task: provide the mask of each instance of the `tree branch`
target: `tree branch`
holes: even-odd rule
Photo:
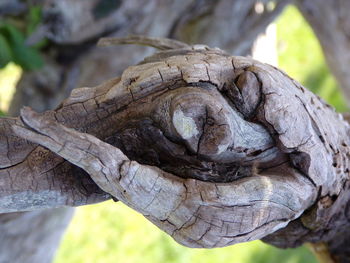
[[[135,35],[130,35],[132,36],[116,38],[114,37],[108,37],[102,38],[98,41],[97,45],[100,46],[108,46],[126,44],[132,44],[149,46],[162,50],[163,50],[187,48],[191,47],[189,45],[179,41],[165,38],[147,37]]]
[[[327,104],[276,68],[247,58],[230,56],[219,50],[201,46],[159,52],[138,65],[127,68],[120,78],[91,89],[82,88],[74,90],[71,96],[57,110],[38,114],[28,109],[22,111],[20,120],[7,121],[18,136],[34,143],[29,145],[36,148],[38,144],[50,150],[51,159],[56,153],[70,163],[85,170],[85,178],[91,177],[100,189],[145,215],[150,220],[181,243],[193,247],[217,247],[261,238],[271,234],[265,240],[280,246],[294,246],[306,241],[326,241],[338,234],[341,227],[334,227],[329,231],[329,225],[335,221],[342,226],[347,222],[346,213],[338,214],[339,208],[347,204],[349,193],[348,167],[349,141],[349,124]],[[25,146],[23,157],[26,165],[32,154]],[[11,195],[11,185],[5,186],[8,192],[0,194],[1,199]],[[294,234],[286,237],[284,230],[293,228]],[[36,179],[41,173],[32,172]],[[7,138],[10,133],[3,133],[3,138]],[[6,212],[7,206],[0,209]],[[27,206],[32,204],[28,198]],[[5,165],[6,169],[14,168]]]

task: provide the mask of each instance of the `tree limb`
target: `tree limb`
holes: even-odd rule
[[[95,88],[74,90],[71,96],[57,110],[38,114],[26,108],[21,112],[21,120],[11,122],[13,131],[19,136],[44,147],[85,171],[103,191],[120,200],[141,213],[180,243],[193,247],[215,247],[262,238],[270,234],[265,240],[280,246],[294,246],[309,240],[316,242],[329,239],[340,232],[336,226],[330,233],[327,229],[331,221],[344,224],[347,214],[337,215],[339,206],[346,205],[349,188],[348,173],[349,135],[349,124],[327,104],[276,68],[247,58],[230,56],[219,50],[200,46],[159,52],[141,63],[125,70],[120,79],[115,79]],[[292,227],[295,234],[286,238],[283,231]],[[0,199],[12,193],[0,194]]]
[[[98,41],[97,45],[100,46],[108,46],[126,44],[130,44],[143,45],[152,47],[156,48],[160,50],[165,50],[174,49],[187,48],[191,47],[189,45],[179,41],[165,38],[147,37],[136,35],[130,35],[132,36],[116,38],[114,37],[108,37],[102,38]]]

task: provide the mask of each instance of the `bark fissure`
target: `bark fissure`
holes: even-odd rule
[[[96,85],[121,73],[128,65],[137,62],[141,58],[150,54],[150,49],[142,47],[114,47],[106,49],[96,48],[94,39],[103,35],[117,36],[142,33],[148,35],[166,36],[172,34],[183,39],[193,36],[199,36],[195,42],[209,44],[213,46],[221,46],[220,42],[229,44],[229,49],[235,54],[246,54],[258,33],[264,30],[268,20],[273,21],[274,15],[268,18],[264,15],[264,21],[253,34],[248,33],[249,29],[245,27],[243,39],[239,29],[251,18],[241,11],[243,6],[245,10],[253,10],[255,2],[242,0],[201,1],[171,1],[167,0],[155,1],[146,1],[140,10],[140,1],[120,1],[106,12],[102,12],[99,4],[106,1],[45,0],[25,3],[17,0],[3,0],[0,5],[1,15],[9,15],[12,22],[12,15],[20,15],[14,19],[20,23],[27,17],[25,13],[33,4],[38,5],[42,11],[43,19],[37,30],[27,41],[29,45],[39,42],[46,35],[50,40],[46,46],[41,52],[45,60],[43,69],[24,73],[16,89],[16,94],[9,115],[19,115],[19,110],[22,105],[27,105],[41,112],[45,110],[55,108],[70,92],[72,88]],[[47,220],[52,229],[38,228],[34,234],[23,231],[23,236],[13,240],[11,236],[3,236],[0,249],[0,258],[7,262],[24,262],[23,258],[30,262],[49,262],[53,252],[53,248],[47,238],[49,236],[57,237],[54,233],[63,227],[55,227],[52,221],[63,215],[52,210],[51,220],[48,212],[44,211],[41,213],[34,211],[25,216],[18,213],[18,220],[14,219],[12,228],[19,229],[26,224],[28,218],[33,221],[41,221],[41,216]],[[61,190],[74,192],[77,190],[70,190],[69,183],[65,184],[63,182],[71,182],[71,188],[78,189],[78,196],[80,191],[84,191],[85,182],[90,189],[84,196],[90,196],[95,184],[90,180],[84,179],[87,175],[83,170],[64,161],[57,171],[53,170],[50,174],[46,174],[42,180],[54,185],[63,185]],[[82,132],[88,132],[93,131],[95,136],[99,136],[93,127],[96,123],[84,128],[77,128]],[[29,243],[33,235],[37,245],[35,250],[22,244]],[[99,118],[110,114],[114,111],[109,107],[107,112],[101,110],[96,113]],[[236,49],[229,40],[239,38],[240,45]],[[200,25],[204,23],[212,27],[207,33],[203,31]],[[80,107],[92,110],[89,105],[93,103],[93,99]],[[254,14],[254,20],[259,24],[260,15]],[[40,231],[45,238],[35,238]],[[84,182],[81,188],[77,185],[76,181]],[[196,25],[191,26],[190,20],[196,20]],[[275,2],[280,7],[285,5],[279,1]],[[197,2],[194,8],[189,8],[193,2]],[[229,19],[221,14],[226,14],[234,19]],[[0,153],[0,164],[4,163]],[[1,233],[6,233],[7,229],[3,228]],[[58,116],[59,123],[63,117]],[[15,165],[17,159],[12,157]],[[83,92],[88,93],[87,87]],[[101,130],[107,129],[102,125]],[[24,179],[19,177],[19,182]],[[9,152],[14,153],[12,148]],[[8,216],[3,213],[2,217]],[[58,175],[61,179],[57,181]],[[16,242],[15,247],[12,242]]]

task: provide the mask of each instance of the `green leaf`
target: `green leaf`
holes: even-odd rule
[[[10,46],[8,42],[4,36],[0,34],[0,68],[2,68],[6,66],[12,59],[12,52]]]
[[[38,69],[42,67],[44,63],[42,58],[39,52],[33,48],[23,45],[15,45],[13,48],[13,54],[14,56],[13,61],[17,64],[21,66],[24,70],[33,70]]]
[[[13,26],[13,25],[6,23],[0,25],[0,35],[2,35],[7,43],[9,48],[10,48],[11,60],[20,66],[25,70],[34,70],[42,67],[44,63],[42,58],[39,52],[35,48],[25,45],[23,33]]]
[[[12,25],[8,23],[4,23],[1,27],[0,25],[0,31],[9,42],[12,45],[18,44],[22,44],[23,46],[24,40],[24,36],[17,28]]]
[[[26,34],[29,35],[34,32],[37,27],[40,23],[42,19],[42,8],[39,6],[31,6],[29,9],[29,11],[27,17],[27,23]]]

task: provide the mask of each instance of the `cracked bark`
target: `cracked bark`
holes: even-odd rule
[[[153,0],[143,1],[138,0],[120,1],[114,1],[120,4],[111,7],[104,17],[98,17],[102,14],[96,7],[101,0],[92,0],[88,2],[72,0],[36,0],[43,8],[44,24],[30,37],[29,42],[39,41],[45,35],[52,42],[44,49],[45,65],[41,70],[25,74],[19,83],[10,110],[10,116],[18,116],[21,105],[27,105],[38,111],[42,111],[55,108],[75,87],[92,86],[121,74],[125,68],[132,64],[137,63],[140,59],[150,55],[154,51],[145,47],[137,47],[117,46],[102,50],[95,47],[96,41],[102,36],[109,36],[118,37],[133,34],[175,38],[184,42],[196,44],[200,43],[222,48],[236,55],[247,55],[257,35],[264,31],[267,25],[272,22],[289,2],[289,0],[275,1],[275,9],[267,9],[268,1],[262,1],[265,6],[265,13],[256,13],[254,8],[257,1],[253,0],[222,0],[218,1],[204,0],[180,0],[176,1],[166,0],[157,1]],[[0,13],[13,5],[13,1],[6,0],[5,7],[0,8]],[[118,53],[118,59],[114,59]]]
[[[140,63],[125,70],[121,76],[94,88],[76,88],[57,110],[38,114],[27,108],[22,111],[20,119],[2,119],[17,135],[14,145],[21,148],[22,154],[8,157],[2,154],[3,165],[2,172],[10,172],[30,166],[28,162],[35,151],[47,151],[43,158],[36,159],[37,171],[29,170],[34,179],[39,178],[37,185],[24,185],[12,192],[1,191],[1,211],[12,209],[32,209],[50,206],[79,205],[83,202],[96,202],[112,196],[138,211],[180,243],[192,247],[216,247],[263,238],[267,242],[283,247],[293,247],[306,242],[331,242],[348,227],[349,170],[348,166],[349,144],[349,124],[326,103],[276,68],[244,57],[232,57],[220,50],[201,46],[189,46],[159,52]],[[86,181],[90,178],[105,192],[87,191],[83,200],[78,184],[72,184],[71,189],[59,192],[61,198],[55,198],[55,204],[48,198],[42,198],[37,202],[37,192],[48,190],[57,194],[56,185],[51,183],[53,174],[47,174],[48,181],[43,180],[41,174],[54,164],[56,159],[67,164],[63,181],[75,182],[74,165],[84,169]],[[8,196],[24,193],[27,206],[19,205]],[[8,185],[7,177],[3,176],[1,185]]]
[[[95,40],[102,35],[121,36],[131,34],[141,34],[173,37],[187,41],[222,46],[236,54],[246,54],[257,35],[265,29],[266,25],[275,18],[289,1],[276,1],[276,8],[260,14],[254,12],[255,1],[237,0],[204,1],[200,0],[188,1],[142,1],[143,9],[139,9],[140,1],[113,1],[115,4],[109,8],[107,12],[99,7],[103,0],[82,1],[68,0],[35,0],[30,3],[42,5],[43,9],[44,22],[38,30],[28,41],[33,43],[45,35],[50,39],[49,45],[44,49],[45,65],[43,69],[36,72],[26,72],[17,87],[15,96],[9,113],[13,116],[19,115],[19,108],[23,105],[29,105],[39,111],[55,108],[63,99],[67,97],[72,89],[78,87],[95,85],[122,73],[127,66],[150,54],[150,49],[142,47],[115,47],[103,50],[95,48]],[[38,240],[37,237],[42,231],[41,236],[59,236],[55,233],[63,232],[63,224],[56,225],[52,224],[64,219],[61,208],[60,213],[52,211],[52,217],[45,211],[41,212],[35,211],[26,216],[16,212],[17,219],[12,215],[13,223],[11,227],[18,230],[16,237],[10,233],[6,234],[3,227],[4,238],[0,242],[0,253],[6,261],[15,262],[19,254],[25,255],[21,259],[26,258],[27,262],[50,262],[52,254],[44,252],[51,251],[56,242],[49,242],[45,239]],[[57,170],[63,176],[54,180],[47,178],[42,180],[51,183],[64,181],[66,171],[75,170],[76,177],[71,177],[71,183],[77,185],[79,191],[75,191],[82,199],[87,198],[87,192],[94,187],[89,179],[83,178],[87,186],[81,186],[82,170],[65,162],[53,169],[51,175]],[[15,0],[4,0],[0,5],[0,15],[23,15],[29,3]],[[42,222],[42,218],[48,221],[52,228],[48,229],[44,227],[29,233],[24,229],[20,237],[20,229],[27,225],[28,216],[34,221]],[[33,255],[33,249],[27,246],[33,239],[43,253],[38,250]],[[9,250],[7,244],[16,243],[18,246]],[[123,55],[115,59],[116,54]],[[40,154],[43,149],[36,149]],[[7,218],[7,213],[0,216]],[[67,189],[62,187],[58,192]],[[67,207],[66,212],[70,214]]]

